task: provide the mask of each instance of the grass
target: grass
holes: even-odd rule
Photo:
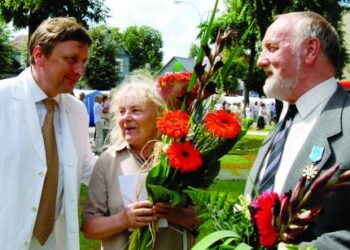
[[[98,250],[102,247],[100,247],[100,242],[96,240],[89,240],[85,238],[82,232],[80,232],[80,249],[83,250]],[[82,213],[85,201],[86,201],[87,197],[87,186],[83,184],[81,186],[80,196],[79,207],[79,220],[81,226],[82,224]]]
[[[246,136],[241,139],[229,153],[222,158],[221,167],[233,173],[239,169],[246,168],[249,170],[255,159],[255,157],[262,142],[265,137],[264,135],[247,134]],[[209,188],[209,192],[210,191],[230,192],[230,197],[235,198],[244,191],[246,180],[219,180],[217,178]],[[80,233],[80,238],[81,250],[99,250],[100,246],[99,241],[85,239],[82,233]],[[87,187],[84,185],[81,186],[81,191],[79,209],[79,218],[81,224],[81,216],[83,205],[87,197]],[[271,129],[267,126],[266,130],[268,131]]]
[[[244,180],[215,180],[211,186],[210,185],[209,191],[223,192],[227,192],[231,194],[229,195],[234,198],[236,197],[244,191],[244,189],[246,181]]]
[[[258,151],[261,144],[265,137],[265,135],[253,134],[246,134],[229,152],[228,154],[239,155],[247,155],[251,154],[256,155]]]

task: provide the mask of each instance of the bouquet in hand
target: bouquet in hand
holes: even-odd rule
[[[148,197],[153,203],[166,202],[174,206],[189,206],[190,202],[188,195],[185,191],[190,187],[207,188],[218,174],[220,169],[219,159],[229,151],[246,132],[250,124],[241,121],[237,114],[224,110],[215,110],[216,99],[214,95],[220,87],[224,87],[225,74],[229,65],[224,65],[220,54],[226,44],[235,33],[229,30],[218,34],[214,51],[209,48],[208,42],[217,5],[217,0],[205,35],[201,42],[202,48],[198,54],[194,71],[189,73],[177,73],[169,74],[158,79],[156,86],[169,107],[164,116],[158,119],[157,126],[162,135],[162,139],[158,143],[155,150],[155,162],[153,168],[149,171],[146,181],[146,186]],[[132,233],[130,242],[129,249],[152,249],[156,236],[157,226],[154,222],[148,227],[136,230]],[[206,63],[203,62],[206,57]]]
[[[333,177],[339,168],[339,164],[335,164],[315,180],[307,190],[305,187],[306,181],[309,176],[302,176],[293,191],[282,195],[272,192],[265,192],[252,201],[240,195],[236,201],[228,199],[228,194],[222,193],[210,193],[199,190],[191,190],[187,191],[196,206],[199,217],[204,223],[199,227],[199,231],[205,231],[210,233],[204,237],[192,248],[193,250],[212,249],[275,249],[281,243],[285,244],[285,248],[290,249],[298,249],[298,246],[292,244],[299,242],[298,238],[316,219],[322,210],[319,203],[324,195],[337,190],[350,187],[350,170],[346,171],[336,178]],[[315,249],[313,246],[307,249]]]

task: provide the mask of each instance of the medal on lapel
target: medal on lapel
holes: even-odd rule
[[[316,166],[316,163],[320,161],[322,158],[324,151],[324,147],[317,146],[313,146],[312,150],[309,156],[309,158],[311,161],[312,162],[308,165],[306,167],[303,171],[303,176],[306,177],[307,180],[311,180],[316,177],[317,173],[318,174],[319,170]]]

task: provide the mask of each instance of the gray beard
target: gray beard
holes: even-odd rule
[[[283,100],[287,100],[291,93],[293,91],[297,84],[297,78],[282,79],[281,77],[270,77],[268,78],[267,78],[263,87],[264,93],[270,98],[275,98],[282,101]]]

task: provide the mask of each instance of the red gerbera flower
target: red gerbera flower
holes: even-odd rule
[[[168,104],[177,107],[181,104],[182,99],[185,94],[187,90],[188,85],[190,81],[192,74],[191,72],[182,72],[180,73],[174,73],[168,74],[164,76],[159,77],[157,81],[156,82],[156,88],[158,92]]]
[[[222,138],[235,138],[240,132],[241,127],[240,123],[240,119],[235,113],[231,113],[225,110],[218,110],[207,115],[204,120],[206,129],[211,133],[216,136]]]
[[[175,141],[166,151],[166,154],[169,160],[170,166],[176,169],[179,169],[181,173],[182,172],[187,172],[196,171],[202,164],[202,159],[200,153],[189,141],[185,141],[183,145]]]
[[[189,119],[188,115],[184,111],[178,110],[176,111],[169,111],[165,112],[164,116],[157,121],[157,129],[167,136],[175,138],[180,138],[187,135],[189,130]]]
[[[256,214],[254,215],[254,219],[258,229],[259,241],[260,245],[267,247],[273,247],[277,242],[278,238],[278,234],[275,230],[273,226],[273,208],[278,201],[279,203],[279,195],[274,192],[264,192],[257,200],[254,204],[256,210]]]

